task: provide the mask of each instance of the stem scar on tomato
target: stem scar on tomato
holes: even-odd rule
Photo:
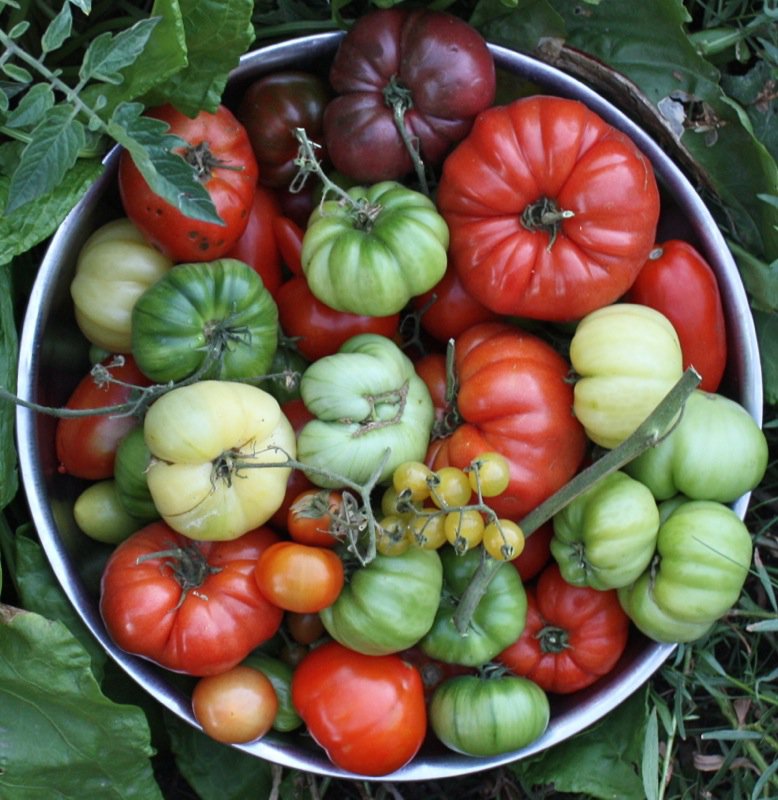
[[[197,144],[184,149],[183,156],[184,160],[193,168],[196,178],[202,183],[206,183],[212,176],[216,169],[225,169],[237,171],[241,171],[244,169],[243,165],[233,164],[218,158],[213,154],[207,141],[203,140]]]
[[[180,608],[189,592],[193,591],[195,595],[207,601],[208,597],[197,592],[197,587],[201,586],[207,577],[221,571],[220,567],[211,566],[197,545],[193,544],[185,547],[172,547],[167,550],[158,551],[138,556],[135,563],[137,564],[156,559],[161,560],[160,570],[169,569],[182,589],[176,608]]]

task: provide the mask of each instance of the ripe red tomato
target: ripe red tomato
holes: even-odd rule
[[[273,231],[280,254],[283,261],[293,275],[303,275],[303,269],[301,261],[302,244],[304,235],[304,229],[288,216],[280,215],[273,218]]]
[[[272,545],[261,554],[256,565],[255,578],[262,594],[272,603],[287,611],[302,613],[318,612],[332,604],[337,598],[344,584],[344,568],[340,557],[330,549],[303,544],[296,542],[281,541]]]
[[[714,271],[700,253],[689,243],[679,240],[669,240],[657,246],[651,253],[625,297],[627,301],[649,306],[663,313],[672,323],[679,337],[685,368],[692,364],[702,377],[699,389],[716,393],[723,375],[727,359],[727,340],[726,325],[720,292]]]
[[[278,536],[268,528],[255,529],[234,540],[215,542],[197,542],[175,532],[163,522],[155,522],[143,528],[121,543],[109,557],[101,579],[100,611],[109,635],[120,648],[153,661],[170,670],[198,676],[218,674],[235,666],[252,650],[275,634],[281,623],[283,610],[267,601],[258,588],[254,575],[257,560],[265,549],[278,541]]]
[[[105,413],[85,416],[60,418],[57,423],[55,441],[59,472],[90,480],[100,480],[112,477],[118,445],[127,433],[139,424],[138,418],[132,414],[124,412],[120,414]],[[65,407],[71,409],[94,409],[119,405],[130,401],[134,392],[133,386],[142,387],[150,385],[150,381],[138,368],[133,358],[128,355],[121,364],[116,364],[116,356],[111,356],[101,362],[114,380],[107,382],[98,382],[91,371],[82,378],[69,398]]]
[[[424,687],[418,670],[397,655],[369,656],[355,652],[335,642],[328,642],[312,650],[297,667],[292,679],[292,701],[307,726],[310,734],[339,768],[358,774],[376,776],[389,774],[405,765],[416,755],[425,737],[427,724]]]
[[[537,336],[505,323],[482,323],[467,330],[455,342],[455,364],[458,381],[456,427],[451,434],[431,444],[435,456],[426,460],[435,469],[448,465],[464,469],[481,453],[495,451],[506,457],[510,467],[509,487],[502,494],[489,499],[489,504],[500,517],[518,520],[567,482],[577,471],[584,457],[587,441],[583,428],[572,412],[573,388],[568,379],[570,365],[559,353]]]
[[[360,333],[375,333],[391,338],[395,337],[399,324],[399,314],[377,317],[359,315],[334,310],[319,300],[312,294],[304,277],[296,275],[283,284],[277,294],[280,326],[286,335],[295,339],[298,349],[308,360],[313,361],[336,352],[345,341]]]
[[[249,265],[261,278],[271,295],[275,296],[283,280],[280,250],[275,237],[275,220],[280,217],[280,208],[272,191],[262,186],[258,186],[253,200],[247,225],[244,231],[226,256],[240,260]]]
[[[535,531],[525,539],[524,548],[518,557],[509,562],[518,570],[523,582],[527,582],[539,574],[549,561],[551,557],[550,542],[553,536],[553,524],[549,521]]]
[[[466,291],[456,270],[448,268],[439,283],[427,292],[414,298],[412,302],[415,310],[421,313],[420,324],[425,331],[439,342],[447,342],[450,338],[455,338],[474,324],[497,320],[499,315],[486,307]]]
[[[223,256],[230,250],[247,226],[258,177],[258,167],[245,129],[225,106],[220,106],[215,113],[201,111],[192,119],[168,105],[149,110],[146,115],[169,123],[171,133],[189,143],[180,153],[209,194],[223,225],[191,219],[153,192],[134,163],[128,151],[121,153],[118,174],[120,195],[126,213],[149,241],[174,261],[209,261]]]
[[[324,489],[312,488],[301,492],[290,505],[287,516],[287,531],[293,540],[300,543],[315,546],[333,548],[339,541],[330,528],[332,518],[340,509],[342,505],[342,493],[338,491],[332,491]]]
[[[527,587],[528,611],[526,625],[519,639],[496,658],[515,673],[529,678],[546,690],[557,693],[571,693],[590,685],[613,668],[625,649],[629,630],[629,619],[621,607],[615,590],[602,591],[568,584],[562,576],[557,563],[551,563],[539,576],[536,587]]]
[[[465,289],[487,307],[499,313],[545,320],[571,321],[616,300],[629,288],[653,247],[660,207],[659,192],[651,163],[625,134],[619,132],[577,100],[537,95],[488,109],[478,117],[468,137],[445,159],[436,203],[450,228],[449,263],[459,274]]]
[[[493,102],[496,83],[494,62],[486,42],[476,30],[464,21],[446,12],[420,9],[389,8],[375,10],[360,17],[342,40],[331,66],[330,81],[338,95],[326,107],[324,117],[324,134],[329,156],[336,169],[358,182],[373,183],[387,179],[399,179],[413,171],[412,161],[396,124],[394,104],[404,108],[404,121],[409,139],[417,143],[421,158],[430,166],[438,165],[452,146],[469,131],[474,117]]]

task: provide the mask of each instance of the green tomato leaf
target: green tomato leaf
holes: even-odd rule
[[[79,72],[80,79],[84,83],[90,80],[98,80],[118,85],[123,79],[121,70],[134,62],[142,51],[150,37],[153,30],[159,21],[156,17],[139,21],[130,27],[115,35],[108,32],[99,35],[92,41],[85,52]]]
[[[12,128],[24,128],[33,127],[39,123],[44,115],[55,105],[55,98],[52,88],[47,84],[34,84],[20,100],[18,104],[6,119],[5,126]]]
[[[763,372],[763,380],[765,400],[772,405],[778,403],[778,312],[763,312],[755,309],[753,313],[759,346],[761,363]]]
[[[153,191],[187,216],[211,222],[221,223],[208,191],[196,178],[193,168],[179,155],[171,149],[186,144],[179,137],[166,133],[168,127],[167,123],[142,115],[143,107],[140,103],[122,103],[116,109],[109,124],[109,131],[115,140],[129,151],[134,162]]]
[[[8,263],[14,256],[22,254],[51,235],[93,182],[103,172],[103,167],[98,159],[80,159],[65,173],[60,181],[47,192],[28,202],[23,208],[10,211],[7,204],[10,188],[10,179],[5,176],[0,176],[0,207],[7,206],[0,218],[0,265]]]
[[[13,392],[16,385],[17,338],[14,312],[15,312],[10,269],[7,267],[0,269],[0,379],[2,386]],[[14,433],[15,405],[4,400],[0,406],[0,509],[5,508],[15,495],[18,488],[18,479]]]
[[[589,797],[604,800],[617,797],[623,800],[644,800],[646,795],[638,766],[642,761],[647,715],[646,690],[637,692],[594,726],[533,758],[515,764],[511,768],[530,784],[537,785],[552,785],[557,792],[580,793]]]
[[[11,179],[8,202],[4,212],[4,216],[12,213],[26,204],[51,192],[63,179],[68,170],[76,163],[80,149],[84,147],[86,136],[83,124],[76,119],[76,110],[71,104],[60,104],[49,109],[33,131],[31,140],[22,151],[20,162]]]
[[[60,11],[54,18],[44,32],[41,38],[41,47],[44,53],[51,52],[60,48],[71,34],[72,28],[72,15],[69,3],[64,3]]]
[[[271,767],[269,763],[237,749],[215,741],[172,714],[166,714],[165,719],[170,737],[171,748],[180,772],[202,800],[241,800],[248,797],[270,797],[272,788]]]
[[[56,791],[56,796],[65,800],[89,797],[122,800],[162,800],[162,795],[154,778],[150,760],[152,753],[148,725],[141,710],[132,706],[118,706],[103,695],[91,672],[89,657],[61,622],[52,622],[37,614],[0,605],[0,706],[3,710],[1,746],[0,796],[22,800],[37,800]]]
[[[493,42],[509,43],[515,49],[525,52],[531,52],[540,40],[546,38],[562,38],[566,34],[563,19],[547,0],[515,0],[509,4],[501,0],[479,0],[469,20],[470,24],[477,28],[486,39]]]
[[[254,31],[252,22],[253,0],[179,0],[186,38],[188,65],[164,82],[154,87],[146,97],[147,102],[153,105],[171,102],[183,113],[193,116],[202,109],[214,112],[219,105],[230,71],[238,64],[240,56],[248,49],[254,39]]]

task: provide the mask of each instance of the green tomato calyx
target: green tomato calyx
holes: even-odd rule
[[[151,560],[161,560],[160,569],[169,569],[181,587],[181,594],[178,601],[177,608],[182,605],[189,591],[198,589],[208,576],[220,572],[221,568],[210,565],[199,547],[195,543],[181,547],[173,547],[167,550],[157,551],[139,556],[136,562],[138,564]]]
[[[556,654],[562,652],[570,647],[568,634],[567,631],[559,627],[551,625],[547,625],[535,634],[535,638],[539,640],[541,651],[548,654]]]
[[[204,140],[197,144],[186,148],[183,152],[183,158],[192,168],[196,179],[201,183],[207,183],[217,169],[226,169],[239,171],[243,170],[243,165],[232,164],[216,157],[211,150],[208,142]]]
[[[549,236],[548,251],[552,248],[564,221],[576,216],[573,211],[559,209],[552,198],[542,197],[524,208],[521,217],[521,223],[528,231],[546,231]]]

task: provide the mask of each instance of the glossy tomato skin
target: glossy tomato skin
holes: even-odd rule
[[[232,668],[279,629],[283,611],[268,602],[258,588],[254,575],[256,561],[264,550],[279,539],[269,528],[255,529],[234,540],[223,542],[195,542],[175,532],[163,522],[154,522],[138,531],[119,545],[110,556],[101,579],[100,611],[111,639],[122,649],[150,660],[170,670],[197,676],[213,675]],[[186,557],[198,563],[202,559],[207,566],[205,573],[185,592],[172,567],[182,564],[186,568]],[[186,553],[183,563],[170,554],[171,550]]]
[[[727,339],[726,324],[720,292],[714,271],[696,248],[684,240],[668,240],[653,249],[625,298],[629,302],[647,305],[663,313],[673,325],[680,339],[684,369],[693,365],[702,377],[700,389],[714,393],[719,387],[727,363]]]
[[[438,165],[449,149],[469,131],[474,117],[493,102],[495,91],[495,73],[494,62],[483,38],[465,22],[445,12],[392,8],[376,10],[359,18],[339,46],[330,71],[330,82],[338,95],[327,106],[324,117],[324,131],[328,152],[336,169],[361,182],[372,183],[387,179],[399,179],[412,171],[412,162],[394,121],[392,110],[384,100],[393,83],[410,92],[411,105],[405,114],[405,124],[411,139],[418,141],[421,158],[430,166]]]
[[[377,776],[394,772],[409,762],[419,750],[426,734],[427,722],[423,685],[418,670],[396,655],[370,656],[357,653],[335,642],[328,642],[312,650],[296,669],[292,682],[292,698],[295,707],[307,726],[310,733],[337,767],[357,774]]]
[[[539,574],[551,559],[550,542],[553,536],[553,524],[549,521],[525,538],[524,548],[517,558],[513,559],[511,563],[517,570],[524,583],[528,582]]]
[[[619,298],[631,285],[654,245],[659,212],[659,194],[652,166],[627,136],[611,127],[579,101],[538,95],[491,108],[479,116],[467,138],[446,158],[437,196],[438,205],[451,230],[450,264],[457,270],[467,291],[495,312],[544,320],[571,321]]]
[[[436,469],[447,464],[464,468],[482,452],[495,451],[506,457],[510,466],[510,482],[504,493],[489,500],[489,504],[500,517],[518,520],[568,481],[578,469],[583,459],[587,443],[583,428],[573,414],[573,390],[567,379],[570,366],[562,356],[538,337],[506,323],[485,323],[472,327],[456,340],[455,363],[459,384],[456,401],[461,421],[450,435],[432,443],[432,467]]]
[[[118,414],[104,413],[80,417],[60,418],[56,424],[55,445],[60,472],[89,480],[99,480],[112,477],[118,447],[125,435],[139,424],[138,419],[130,413],[122,412]],[[128,402],[134,394],[133,386],[141,387],[148,386],[151,381],[139,370],[132,356],[124,355],[122,364],[116,363],[113,355],[103,361],[102,365],[117,382],[98,382],[91,371],[81,379],[66,403],[66,409],[93,409],[112,406]]]
[[[310,139],[323,146],[322,121],[325,107],[330,99],[331,93],[326,83],[319,75],[301,70],[282,70],[262,77],[248,87],[242,97],[236,115],[246,128],[259,165],[261,183],[270,187],[288,187],[297,173],[298,167],[294,162],[298,152],[299,144],[293,132],[295,128],[303,128]],[[323,151],[317,149],[317,158],[323,161],[327,157]]]
[[[527,588],[528,606],[526,627],[517,641],[502,652],[497,658],[515,673],[527,677],[547,691],[564,694],[577,691],[593,683],[612,669],[625,649],[629,631],[629,619],[621,607],[615,590],[603,591],[567,584],[557,565],[552,563],[540,574],[536,587]]]
[[[310,362],[336,352],[349,338],[361,333],[375,333],[391,339],[396,336],[400,317],[399,313],[382,316],[370,316],[335,310],[314,296],[304,276],[294,276],[283,283],[277,294],[279,320],[285,335],[294,338],[297,348]]]
[[[330,525],[342,506],[342,492],[312,488],[301,492],[290,505],[287,516],[287,531],[293,540],[300,543],[319,547],[334,548],[339,541]]]
[[[124,151],[120,159],[118,175],[120,196],[126,213],[151,243],[174,261],[208,261],[226,254],[245,230],[249,217],[258,177],[258,168],[246,130],[225,106],[219,106],[215,113],[200,111],[195,118],[188,117],[167,104],[146,112],[148,116],[167,122],[171,133],[190,143],[181,154],[188,160],[206,161],[206,168],[192,167],[196,175],[209,193],[223,225],[193,220],[153,193],[132,160],[128,151]],[[201,148],[207,148],[208,155],[203,156]]]
[[[262,186],[257,186],[246,229],[227,254],[227,257],[242,261],[250,266],[261,278],[268,291],[274,296],[283,281],[281,254],[275,237],[275,221],[281,214],[279,204],[272,191]]]

